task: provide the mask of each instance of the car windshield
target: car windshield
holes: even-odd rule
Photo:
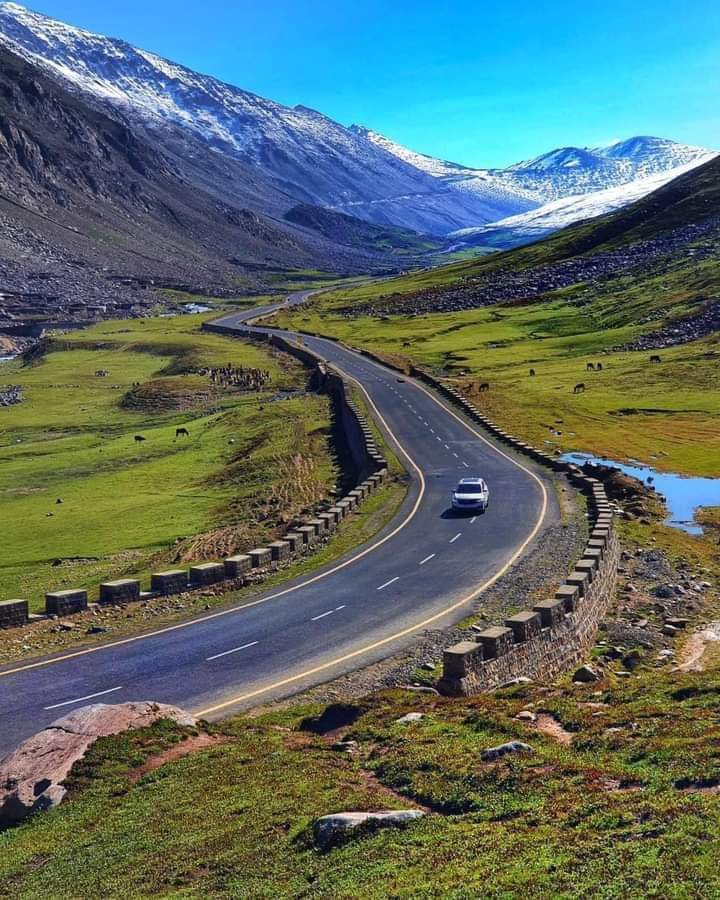
[[[482,493],[483,489],[482,483],[470,484],[464,484],[462,483],[457,486],[456,491],[457,494],[475,494]]]

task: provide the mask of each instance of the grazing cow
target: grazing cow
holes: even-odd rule
[[[596,368],[597,371],[601,371],[603,370],[603,366],[602,363],[597,363]]]
[[[405,348],[408,348],[412,346],[410,341],[404,341],[402,346]]]
[[[490,389],[490,385],[488,382],[484,382],[479,385],[479,391],[481,392],[485,392],[489,390]]]
[[[593,363],[592,362],[588,362],[586,368],[587,371],[594,371],[595,369],[595,367]]]
[[[658,355],[652,355],[650,358],[650,362],[653,363],[661,363],[661,357]]]
[[[144,442],[147,440],[144,436],[140,435],[135,435],[134,440],[136,444],[139,444]]]
[[[534,369],[530,368],[529,373],[530,377],[535,377],[536,373]]]
[[[190,435],[188,429],[184,427],[176,428],[176,438],[183,437],[189,437]]]
[[[585,391],[587,386],[583,383],[579,383],[575,385],[574,389],[574,393],[577,394]]]

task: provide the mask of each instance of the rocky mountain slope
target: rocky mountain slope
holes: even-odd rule
[[[384,226],[396,226],[436,236],[500,221],[502,225],[489,243],[503,247],[518,237],[504,225],[507,218],[530,214],[528,230],[533,238],[572,220],[629,202],[656,184],[640,180],[677,172],[679,166],[696,165],[710,157],[710,151],[657,138],[637,137],[600,149],[563,148],[504,169],[477,169],[415,153],[368,129],[355,126],[347,128],[316,111],[301,106],[290,108],[190,70],[122,41],[84,31],[8,2],[0,4],[0,44],[36,67],[91,109],[119,121],[164,160],[167,167],[181,180],[219,203],[250,210],[273,221],[265,226],[280,233],[278,248],[289,239],[303,249],[299,257],[324,257],[323,268],[337,263],[337,243],[317,214],[303,216],[313,227],[293,223],[287,213],[297,207],[321,207]],[[534,211],[546,203],[617,188],[611,198],[593,197],[588,204],[572,199],[561,210],[541,210],[539,225]],[[279,256],[292,266],[296,260],[280,249],[261,254],[248,252],[245,256],[262,265],[277,264]],[[358,239],[362,229],[353,228],[353,249],[374,254],[378,246],[372,239],[364,249]]]
[[[148,287],[162,284],[204,293],[237,293],[241,286],[251,287],[261,270],[317,265],[321,260],[343,269],[381,267],[382,259],[329,242],[317,233],[265,217],[239,203],[224,200],[190,183],[172,159],[130,127],[122,118],[95,110],[41,74],[35,67],[0,48],[0,321],[7,323],[37,315],[72,322],[83,310],[137,312],[158,301]]]
[[[77,29],[10,3],[0,3],[0,40],[7,48],[44,69],[49,75],[106,109],[119,110],[131,123],[149,129],[156,141],[198,141],[227,158],[250,165],[255,173],[294,201],[334,207],[380,223],[391,223],[426,232],[440,233],[522,211],[529,206],[510,197],[499,207],[480,195],[460,195],[437,183],[435,179],[358,134],[316,111],[301,106],[290,108],[200,74],[121,41]]]

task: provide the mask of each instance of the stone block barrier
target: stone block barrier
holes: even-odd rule
[[[122,579],[104,583],[100,585],[99,600],[100,604],[121,604],[138,600],[140,599],[140,581],[133,579]]]
[[[62,591],[51,592],[46,594],[46,615],[64,616],[78,613],[86,609],[88,605],[87,591],[83,590],[66,590]]]
[[[182,593],[188,589],[188,572],[185,570],[171,570],[163,572],[151,574],[151,591],[161,596],[170,596]]]
[[[29,605],[27,600],[7,600],[0,603],[0,629],[11,628],[21,626],[27,624],[29,620]]]
[[[189,579],[191,585],[201,587],[215,584],[225,579],[225,563],[215,562],[192,565],[189,570]]]

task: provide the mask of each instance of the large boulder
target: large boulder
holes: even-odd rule
[[[426,814],[420,810],[384,810],[375,812],[342,812],[324,816],[315,821],[314,832],[315,843],[320,850],[327,850],[343,843],[354,835],[372,832],[381,828],[390,827],[403,827]]]
[[[84,756],[88,749],[98,738],[148,726],[161,719],[170,719],[181,725],[192,726],[197,723],[193,717],[179,708],[147,701],[114,705],[94,704],[78,709],[59,719],[26,741],[14,751],[0,760],[0,826],[15,824],[36,811],[48,809],[60,803],[67,792],[62,782],[69,774],[74,764]]]

